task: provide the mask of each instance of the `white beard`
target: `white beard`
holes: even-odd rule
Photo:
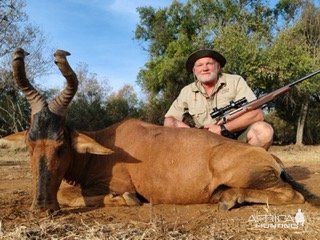
[[[200,81],[202,83],[206,83],[210,82],[215,81],[218,79],[218,73],[216,72],[212,72],[208,75],[209,74],[202,75],[198,74],[200,75],[196,76],[198,81]]]

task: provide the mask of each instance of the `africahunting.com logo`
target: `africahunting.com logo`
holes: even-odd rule
[[[249,217],[248,222],[251,225],[255,228],[268,228],[272,229],[281,228],[297,229],[304,226],[305,220],[304,213],[300,210],[302,209],[298,209],[298,210],[294,216],[293,215],[279,214],[270,214],[252,215]]]

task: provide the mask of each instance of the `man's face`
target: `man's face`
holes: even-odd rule
[[[193,72],[198,80],[199,81],[202,83],[207,83],[215,81],[218,79],[219,72],[221,67],[220,68],[220,64],[217,61],[212,58],[208,57],[204,57],[197,60],[194,65]]]

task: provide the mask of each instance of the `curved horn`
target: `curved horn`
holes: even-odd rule
[[[78,85],[78,80],[76,75],[70,66],[68,62],[66,57],[70,55],[70,53],[66,51],[62,50],[57,50],[54,55],[55,57],[55,62],[61,72],[66,79],[67,80],[67,84],[63,91],[50,103],[49,104],[49,108],[52,112],[62,116],[66,116],[66,111],[69,104],[77,91]]]
[[[12,62],[13,76],[17,84],[22,91],[25,95],[31,107],[32,112],[31,114],[33,115],[38,112],[45,106],[48,105],[43,97],[37,90],[33,88],[29,81],[26,77],[24,60],[25,56],[29,55],[29,53],[28,53],[21,48],[17,48],[14,53]]]

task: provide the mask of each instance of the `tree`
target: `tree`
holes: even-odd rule
[[[169,7],[156,10],[150,7],[139,8],[140,22],[136,29],[135,39],[147,42],[147,50],[150,56],[150,59],[139,73],[138,78],[139,82],[148,95],[148,100],[149,104],[146,107],[147,120],[157,123],[162,123],[163,117],[172,102],[178,95],[182,87],[194,80],[188,74],[185,69],[185,62],[189,54],[193,51],[200,48],[214,48],[223,52],[226,56],[230,60],[227,69],[232,72],[236,72],[240,69],[244,69],[241,73],[248,73],[246,76],[251,77],[250,73],[255,72],[254,62],[259,58],[259,47],[266,43],[266,39],[270,38],[272,19],[272,11],[261,1],[254,0],[238,1],[220,1],[190,0],[184,5],[174,0]],[[235,36],[233,34],[238,32],[240,29],[240,33]],[[246,52],[240,50],[245,48]],[[246,70],[250,69],[249,73]]]
[[[255,0],[246,0],[242,1],[234,0],[189,0],[185,4],[175,1],[168,7],[157,10],[151,7],[139,8],[140,22],[136,29],[135,38],[143,42],[150,58],[138,75],[138,79],[148,97],[148,103],[145,108],[145,119],[152,122],[161,124],[165,113],[182,88],[182,87],[194,80],[185,72],[185,62],[188,56],[193,50],[204,47],[216,49],[225,55],[228,63],[225,67],[225,71],[242,75],[249,83],[258,96],[262,95],[282,86],[314,70],[319,62],[319,29],[318,19],[319,13],[312,0],[280,0],[273,9],[269,6],[269,1]],[[295,90],[268,105],[270,109],[277,111],[276,115],[295,126],[297,144],[302,141],[303,129],[307,121],[306,115],[310,101],[319,101],[319,85],[313,86],[310,80],[301,84]]]
[[[306,4],[300,6],[302,10],[301,16],[296,23],[286,28],[280,32],[275,40],[273,45],[269,50],[269,55],[268,59],[272,59],[268,65],[269,71],[273,76],[271,81],[277,86],[286,84],[318,68],[319,62],[319,9],[316,9],[311,3],[307,2]],[[316,95],[320,88],[319,80],[311,79],[302,83],[283,97],[275,102],[276,107],[280,117],[296,126],[296,134],[295,141],[297,145],[301,145],[303,142],[304,131],[307,121],[307,117],[310,102],[315,100],[312,96]],[[319,78],[317,75],[315,78]]]
[[[10,133],[20,131],[24,129],[28,126],[29,122],[29,118],[30,113],[29,106],[27,102],[16,87],[10,84],[6,86],[0,89],[0,95],[0,136],[4,136]],[[11,81],[12,75],[11,77],[11,72],[6,74],[3,71],[2,75],[3,79],[2,84],[4,86],[6,82]]]
[[[184,67],[185,57],[191,50],[191,42],[197,28],[197,23],[192,20],[193,17],[187,6],[185,7],[177,1],[173,1],[172,5],[168,8],[156,10],[150,7],[138,8],[141,20],[140,24],[137,27],[135,34],[136,39],[149,42],[148,50],[150,57],[150,61],[146,63],[145,68],[140,71],[138,77],[140,84],[147,94],[149,104],[146,105],[144,118],[149,121],[156,123],[161,123],[164,115],[169,105],[178,94],[182,86],[190,82],[190,80]]]
[[[28,124],[29,112],[29,106],[25,102],[24,98],[20,93],[15,84],[12,78],[11,67],[11,53],[18,47],[22,47],[31,53],[26,60],[27,75],[32,83],[34,78],[43,74],[48,70],[49,62],[42,55],[46,41],[44,36],[37,26],[31,25],[28,21],[28,17],[24,11],[25,3],[23,0],[2,0],[0,3],[0,82],[0,135],[5,135],[9,133],[19,131],[25,129]]]
[[[79,81],[79,86],[76,94],[68,109],[67,125],[72,128],[89,131],[101,129],[129,117],[138,117],[140,114],[141,103],[140,103],[132,86],[126,85],[117,92],[116,93],[112,92],[110,87],[105,79],[99,79],[97,74],[89,72],[88,65],[84,63],[79,64],[75,70]]]
[[[306,6],[303,11],[300,23],[298,23],[299,29],[302,34],[305,38],[305,41],[308,47],[306,52],[308,52],[312,62],[313,68],[319,67],[320,59],[320,9],[318,9],[311,3],[307,2]],[[306,123],[307,115],[309,108],[310,101],[314,100],[310,96],[316,94],[320,89],[320,84],[318,83],[320,78],[318,76],[318,82],[313,81],[308,85],[307,94],[306,94],[301,108],[297,126],[296,144],[302,145],[303,141],[304,129]]]
[[[136,118],[140,116],[141,103],[138,99],[136,94],[132,86],[128,85],[124,85],[119,91],[110,95],[107,99],[106,104],[106,108],[108,123],[110,124],[118,122],[130,117],[134,117]]]
[[[0,30],[0,51],[1,71],[4,69],[8,70],[11,65],[11,55],[15,48],[22,47],[30,53],[26,61],[28,76],[32,76],[31,80],[40,75],[44,74],[48,70],[49,60],[43,57],[43,52],[46,48],[46,39],[43,33],[38,26],[33,25],[28,22],[28,15],[23,11],[26,5],[24,0],[2,0],[0,4]]]
[[[84,63],[79,63],[75,70],[79,83],[78,90],[75,96],[68,109],[67,125],[73,128],[81,130],[95,130],[103,128],[106,124],[108,120],[108,116],[104,107],[104,101],[106,98],[110,89],[106,81],[99,80],[97,74],[93,73],[89,73],[88,65]]]

